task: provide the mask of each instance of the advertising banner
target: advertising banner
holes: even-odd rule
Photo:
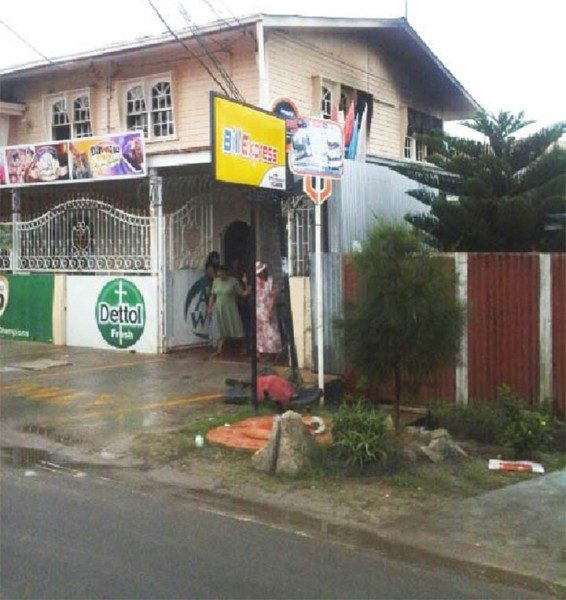
[[[344,145],[342,128],[338,123],[327,120],[311,118],[298,118],[291,129],[291,142],[289,152],[289,169],[295,174],[305,176],[315,176],[329,178],[342,178],[344,165]]]
[[[69,180],[68,149],[68,142],[57,142],[55,143],[17,146],[4,149],[4,154],[6,169],[6,184],[12,186],[53,183]]]
[[[0,276],[0,338],[51,343],[53,338],[52,327],[52,319],[54,288],[54,274],[9,274]]]
[[[146,175],[146,168],[142,135],[138,132],[112,135],[102,137],[85,138],[69,141],[69,147],[71,170],[71,179],[76,180],[108,179],[113,178]]]
[[[266,111],[225,98],[211,92],[211,146],[213,150],[213,159],[215,178],[221,181],[258,187],[284,190],[286,185],[285,168],[286,163],[285,144],[285,120]]]
[[[146,175],[146,164],[143,137],[139,131],[126,133],[77,139],[66,141],[24,145],[0,148],[0,186],[16,187],[38,184],[48,184],[138,177]]]
[[[67,345],[76,346],[156,353],[158,350],[157,277],[110,277],[106,276],[86,277],[77,275],[67,277]]]

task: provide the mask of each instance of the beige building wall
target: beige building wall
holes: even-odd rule
[[[333,32],[323,33],[304,30],[293,32],[270,30],[266,36],[266,50],[269,78],[269,95],[272,100],[279,96],[288,97],[295,101],[301,114],[305,116],[319,116],[321,80],[335,91],[338,100],[340,85],[366,92],[373,97],[373,112],[367,153],[394,158],[402,158],[406,128],[407,102],[392,71],[394,65],[382,57],[375,43],[364,33]]]
[[[183,152],[202,149],[210,145],[209,91],[222,91],[201,65],[177,44],[160,48],[77,63],[64,72],[61,68],[56,74],[44,74],[16,84],[18,99],[27,106],[23,119],[12,119],[8,144],[36,143],[51,140],[50,116],[46,110],[45,98],[49,95],[85,89],[89,90],[92,129],[94,136],[125,131],[125,86],[127,82],[141,81],[160,75],[171,75],[175,132],[171,139],[147,142],[146,147],[148,154],[163,152]],[[233,38],[225,42],[226,50],[218,48],[220,42],[208,41],[208,47],[217,49],[215,56],[234,81],[246,101],[255,105],[258,101],[257,70],[254,39],[250,36],[232,34]],[[219,81],[226,85],[208,57],[204,61]],[[198,55],[203,55],[203,50],[196,46],[192,46]]]

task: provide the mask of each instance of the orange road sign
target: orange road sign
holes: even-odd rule
[[[328,178],[314,177],[306,176],[303,180],[303,190],[312,200],[316,204],[321,204],[331,195],[332,189],[332,180]]]

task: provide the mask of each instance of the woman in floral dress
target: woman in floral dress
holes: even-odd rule
[[[258,261],[256,264],[256,305],[257,325],[256,329],[257,335],[257,349],[258,355],[267,354],[276,355],[281,351],[282,347],[278,324],[274,309],[276,294],[272,278],[269,277],[267,265]]]

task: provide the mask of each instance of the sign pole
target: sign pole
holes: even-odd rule
[[[322,274],[322,251],[321,220],[321,194],[322,184],[320,176],[316,178],[315,229],[315,259],[316,265],[315,269],[316,277],[316,319],[317,341],[318,386],[322,393],[320,400],[320,406],[324,406],[324,340],[323,317],[323,297]]]

